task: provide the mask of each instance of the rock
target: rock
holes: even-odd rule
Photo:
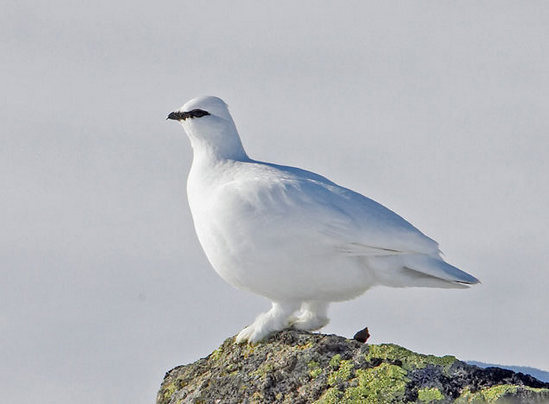
[[[370,336],[369,332],[368,327],[365,327],[365,328],[357,332],[353,337],[353,339],[363,343],[366,343],[367,340]]]
[[[530,376],[498,368],[483,369],[460,361],[452,356],[440,357],[418,354],[393,344],[371,345],[333,335],[315,334],[292,330],[285,330],[258,344],[234,344],[234,338],[228,339],[210,355],[191,364],[177,367],[167,373],[157,397],[157,404],[204,403],[372,403],[448,403],[452,402],[461,403],[503,402],[508,403],[549,403],[549,385]]]

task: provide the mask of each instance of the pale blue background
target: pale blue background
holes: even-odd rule
[[[152,403],[165,371],[206,355],[269,306],[265,300],[227,286],[211,269],[196,240],[186,200],[185,184],[192,151],[180,126],[164,120],[168,113],[196,95],[215,94],[227,100],[251,157],[313,170],[386,204],[439,242],[449,261],[480,278],[483,284],[467,291],[375,289],[355,301],[334,305],[326,332],[349,336],[368,324],[374,342],[395,342],[424,353],[455,354],[460,358],[549,369],[548,283],[549,199],[548,182],[549,3],[540,1],[304,2],[187,1],[6,1],[0,19],[1,56],[0,239],[0,400],[6,403]]]

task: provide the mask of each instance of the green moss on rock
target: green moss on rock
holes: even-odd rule
[[[397,366],[384,363],[377,367],[369,369],[360,369],[356,371],[356,376],[349,385],[349,387],[342,391],[334,387],[328,389],[320,399],[315,403],[324,404],[340,403],[344,404],[367,403],[380,403],[403,402],[405,398],[405,390],[408,379],[406,377],[406,371]]]
[[[527,386],[511,385],[497,385],[474,392],[467,387],[460,396],[455,402],[458,404],[471,403],[475,404],[486,403],[549,403],[549,388],[535,388]]]
[[[177,389],[177,387],[175,383],[171,383],[164,386],[162,394],[164,399],[170,399],[171,397]]]
[[[514,385],[498,385],[500,386],[495,386],[475,392],[473,392],[469,389],[465,389],[463,393],[455,402],[459,404],[464,403],[494,403],[501,399],[506,395],[510,393],[516,393],[518,387]]]
[[[395,365],[391,365],[383,362],[382,364],[371,369],[362,369],[357,371],[357,375],[360,383],[357,387],[348,389],[346,393],[350,399],[357,400],[364,400],[365,403],[396,402],[404,401],[404,396],[406,385],[409,380],[406,376],[407,372],[403,369]]]
[[[319,376],[322,372],[322,367],[321,369],[319,363],[315,361],[312,361],[307,364],[309,371],[309,375],[313,378],[315,378]]]
[[[331,358],[329,362],[329,366],[335,369],[337,369],[338,368],[341,361],[341,356],[340,354],[336,354]]]
[[[380,345],[371,345],[366,358],[369,361],[376,358],[402,362],[402,367],[407,370],[420,369],[424,368],[429,365],[440,366],[447,370],[458,360],[453,356],[447,356],[439,357],[432,355],[419,354],[394,344],[382,344]]]
[[[489,403],[496,402],[497,400],[510,393],[512,394],[517,392],[518,388],[517,386],[509,385],[499,385],[501,386],[496,386],[488,388],[489,389],[482,390],[478,393],[485,401]]]
[[[350,379],[351,375],[354,365],[351,360],[342,360],[339,364],[337,370],[334,370],[328,377],[328,384],[332,386],[346,381]]]
[[[444,400],[444,396],[440,391],[438,388],[432,387],[434,388],[427,388],[419,389],[418,392],[418,400],[423,403],[430,403],[442,400]]]

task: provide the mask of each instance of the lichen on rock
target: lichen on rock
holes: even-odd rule
[[[393,344],[370,345],[333,335],[314,334],[292,330],[285,330],[256,345],[234,344],[234,338],[229,338],[209,356],[191,364],[177,367],[167,373],[157,397],[157,404],[206,403],[418,403],[481,403],[485,402],[540,403],[549,402],[549,383],[543,383],[530,376],[497,368],[482,369],[462,362],[451,356],[439,357],[419,354]]]
[[[440,390],[434,387],[432,388],[427,388],[419,389],[418,392],[418,401],[424,403],[430,403],[444,400],[444,396],[440,391]]]

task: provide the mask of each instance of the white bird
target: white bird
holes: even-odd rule
[[[357,297],[373,286],[410,287],[465,288],[480,281],[443,260],[437,243],[394,212],[371,199],[334,183],[323,176],[302,169],[252,160],[245,152],[235,125],[225,102],[217,97],[207,96],[193,99],[167,117],[181,123],[190,140],[193,150],[193,160],[187,183],[188,199],[197,235],[207,257],[219,276],[234,286],[271,299],[272,308],[258,317],[237,335],[236,342],[256,342],[274,332],[289,327],[304,330],[316,330],[328,324],[327,309],[330,302],[342,301]]]

